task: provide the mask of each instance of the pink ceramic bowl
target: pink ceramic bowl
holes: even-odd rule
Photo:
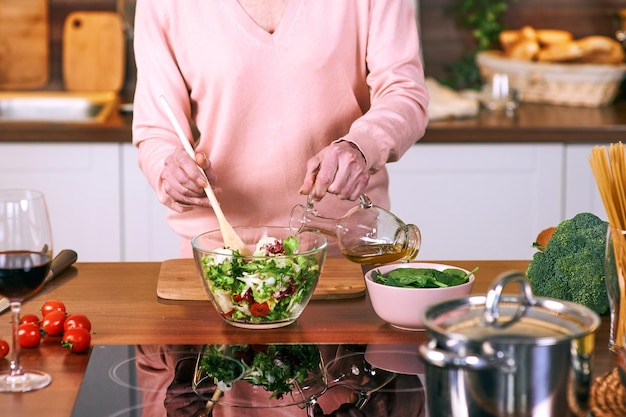
[[[465,297],[471,293],[475,277],[471,275],[468,282],[460,285],[442,288],[405,288],[386,285],[374,282],[374,270],[384,274],[395,268],[428,268],[442,270],[449,268],[460,269],[469,274],[467,270],[451,265],[432,263],[412,262],[386,265],[375,268],[365,273],[365,281],[368,295],[374,310],[380,318],[396,328],[413,331],[425,329],[423,322],[423,313],[427,307],[452,298]]]

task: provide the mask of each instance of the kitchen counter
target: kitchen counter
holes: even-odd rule
[[[354,299],[329,301],[312,301],[295,324],[280,329],[253,331],[236,328],[225,324],[208,301],[171,301],[159,299],[156,294],[157,282],[161,264],[157,262],[135,263],[79,263],[47,285],[41,292],[24,304],[23,313],[36,312],[46,299],[55,298],[64,301],[69,312],[86,314],[92,320],[92,344],[206,344],[325,343],[357,344],[380,343],[421,343],[425,338],[425,333],[396,330],[382,321],[375,315],[367,296]],[[3,415],[12,416],[45,415],[49,417],[66,417],[70,416],[89,358],[88,354],[72,354],[60,346],[58,337],[50,337],[37,348],[22,350],[22,361],[24,368],[35,367],[49,372],[53,379],[52,384],[43,390],[22,394],[0,394]],[[512,269],[525,270],[528,261],[446,261],[470,270],[476,266],[480,267],[473,293],[485,294],[491,282],[501,273]],[[594,375],[600,375],[613,368],[613,359],[608,351],[608,317],[603,317],[603,323],[596,335],[596,352],[594,360]],[[0,316],[0,334],[7,339],[10,334],[10,313],[6,312]],[[0,369],[8,369],[8,360],[0,360]]]
[[[621,139],[626,132],[626,102],[620,101],[611,106],[600,108],[571,107],[533,104],[522,104],[514,117],[482,110],[478,116],[473,118],[436,121],[430,124],[421,142],[434,143],[460,143],[475,142],[498,143],[514,142],[521,143],[546,142],[573,143],[608,143]],[[132,116],[115,113],[104,124],[38,123],[0,123],[0,142],[130,142]]]
[[[132,137],[132,116],[114,111],[103,123],[56,123],[0,122],[0,143],[6,142],[11,143],[40,142],[50,143],[69,142],[81,143],[94,142],[114,143],[119,142],[130,142]]]
[[[481,110],[476,118],[435,121],[429,124],[425,135],[421,142],[444,143],[467,142],[506,143],[543,143],[547,142],[568,143],[609,143],[621,140],[626,132],[626,102],[622,101],[611,106],[600,108],[571,107],[535,104],[521,104],[513,118],[500,113]]]

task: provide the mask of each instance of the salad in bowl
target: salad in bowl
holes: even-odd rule
[[[246,328],[272,328],[285,326],[294,322],[300,315],[310,300],[315,289],[325,261],[328,241],[324,236],[316,232],[303,232],[293,237],[290,228],[268,227],[240,227],[234,229],[251,250],[252,256],[245,256],[223,244],[220,230],[211,231],[196,236],[192,241],[193,252],[197,268],[201,275],[204,287],[218,312],[228,324]]]

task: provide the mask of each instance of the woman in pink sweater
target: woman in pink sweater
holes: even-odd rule
[[[389,209],[388,176],[384,164],[397,160],[425,133],[428,97],[424,82],[416,21],[410,0],[138,0],[135,25],[135,53],[138,73],[134,104],[133,141],[139,152],[139,165],[161,202],[170,208],[167,219],[172,229],[182,237],[181,256],[191,257],[191,237],[219,226],[203,190],[205,184],[195,164],[201,165],[215,189],[223,211],[233,226],[260,225],[288,226],[291,207],[304,201],[310,192],[319,203],[315,205],[324,215],[339,217],[354,205],[359,195],[365,191],[376,205]],[[195,138],[196,161],[187,156],[159,103],[159,95],[165,96],[190,138]]]

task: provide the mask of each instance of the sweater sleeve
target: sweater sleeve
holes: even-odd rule
[[[353,123],[348,133],[343,139],[355,143],[366,158],[370,171],[374,173],[378,171],[388,162],[396,161],[417,141],[423,136],[428,120],[427,110],[428,102],[428,93],[425,86],[423,68],[420,53],[420,45],[415,16],[410,1],[406,0],[398,1],[372,0],[367,51],[367,82],[371,90],[371,106],[367,112]]]
[[[165,159],[181,143],[160,105],[159,96],[165,96],[188,138],[193,138],[190,126],[191,108],[186,86],[177,64],[175,52],[171,46],[167,37],[169,11],[163,8],[172,3],[147,0],[139,0],[137,4],[136,13],[134,47],[137,66],[137,80],[134,100],[133,123],[133,144],[138,148],[138,164],[149,183],[156,191],[159,201],[177,211],[185,211],[184,207],[175,202],[165,193],[161,179]]]

